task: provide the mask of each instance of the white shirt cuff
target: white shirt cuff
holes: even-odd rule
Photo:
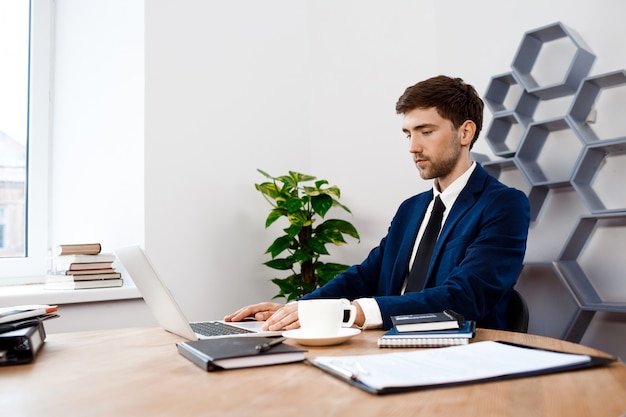
[[[381,313],[378,305],[374,298],[360,298],[355,300],[361,308],[364,314],[365,319],[364,324],[359,328],[364,329],[374,329],[382,327],[383,322]]]

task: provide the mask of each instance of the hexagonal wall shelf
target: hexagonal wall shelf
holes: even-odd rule
[[[544,185],[539,186],[532,186],[528,194],[527,195],[529,200],[530,206],[530,217],[531,221],[536,221],[538,217],[542,207],[550,191],[551,187]]]
[[[571,187],[551,187],[546,185],[533,187],[528,197],[531,205],[531,216],[535,217],[529,228],[527,247],[525,258],[525,262],[553,262],[558,258],[580,217],[581,213],[589,214],[584,203],[576,191]]]
[[[601,308],[602,298],[591,282],[594,279],[598,279],[598,277],[587,277],[580,264],[579,259],[582,253],[587,246],[595,231],[600,227],[620,227],[626,229],[626,215],[622,214],[617,214],[613,215],[608,215],[586,216],[581,217],[578,224],[570,236],[557,262],[560,270],[563,271],[575,295],[582,305],[591,307],[592,306]],[[626,303],[624,307],[626,312]]]
[[[616,103],[608,103],[607,107],[617,108],[622,112],[623,101],[626,100],[626,71],[620,70],[588,78],[583,82],[576,96],[568,115],[581,133],[584,140],[591,143],[601,140],[608,140],[615,139],[619,137],[626,137],[626,129],[613,137],[602,137],[598,135],[594,126],[596,117],[602,117],[604,112],[609,110],[601,110],[598,116],[595,115],[596,110],[595,106],[605,91],[609,89],[620,89],[622,93]],[[616,117],[606,117],[610,123],[616,123]],[[621,100],[622,106],[619,105]]]
[[[486,91],[484,99],[492,113],[513,110],[516,106],[522,91],[519,83],[512,72],[492,77]]]
[[[605,296],[597,289],[605,287],[601,281],[606,278],[606,273],[601,272],[588,277],[581,265],[586,250],[593,246],[592,242],[599,238],[595,235],[603,231],[607,231],[617,243],[612,246],[617,247],[616,251],[622,251],[619,241],[623,241],[626,234],[626,213],[616,213],[581,217],[578,224],[572,233],[561,254],[555,264],[572,290],[582,310],[591,312],[600,311],[626,312],[626,302],[607,300],[607,294],[611,294],[611,290],[604,290]],[[584,314],[573,321],[568,332],[568,340],[574,340],[573,335],[581,337],[592,318],[594,314]],[[618,270],[623,271],[624,261],[622,260],[622,267]],[[599,262],[606,262],[606,259],[599,259]],[[613,264],[610,268],[615,269]]]
[[[503,159],[483,162],[485,169],[502,182],[525,192],[530,201],[532,222],[529,232],[529,248],[517,288],[526,296],[531,307],[531,331],[576,342],[581,340],[597,311],[626,313],[626,287],[616,272],[626,269],[621,252],[626,235],[626,195],[620,181],[626,177],[626,119],[623,115],[626,99],[626,70],[588,77],[596,57],[575,31],[558,22],[525,33],[511,65],[512,72],[493,76],[488,85],[484,100],[494,115],[485,137],[494,154]],[[533,320],[533,314],[555,316],[554,322],[547,328],[542,320]],[[548,287],[553,292],[550,297],[543,293]],[[538,240],[550,248],[532,244]],[[537,271],[542,273],[541,279],[536,277]]]
[[[595,56],[581,39],[577,33],[559,22],[526,33],[519,47],[512,65],[514,71],[525,90],[543,99],[551,99],[575,93],[580,85],[581,81],[587,76],[595,60]],[[567,66],[562,73],[556,76],[556,81],[543,84],[538,80],[538,76],[534,72],[539,65],[545,70],[561,62],[566,62]],[[564,41],[559,46],[562,51],[557,50],[553,52],[551,61],[546,63],[538,62],[542,59],[550,58],[541,56],[541,52],[546,49],[548,43],[555,42],[560,40]]]
[[[518,165],[517,158],[510,158],[501,160],[482,163],[483,168],[493,176],[508,186],[516,188],[524,192],[528,197],[530,204],[530,217],[531,221],[536,220],[542,206],[549,192],[549,187],[543,186],[531,186],[530,182]]]
[[[523,191],[527,196],[530,191],[530,183],[519,168],[515,159],[513,158],[496,161],[490,161],[482,164],[483,168],[493,176],[505,184]]]
[[[486,134],[486,139],[495,155],[502,157],[509,157],[514,155],[520,145],[525,129],[525,127],[516,112],[506,112],[494,117]]]
[[[574,296],[560,274],[554,267],[552,263],[526,263],[521,273],[515,289],[524,294],[529,307],[530,315],[529,325],[533,329],[533,333],[545,336],[560,338],[568,329],[568,325],[572,317],[577,314],[579,307]]]
[[[532,124],[527,130],[517,155],[522,169],[533,185],[542,185],[559,186],[568,185],[576,163],[583,148],[583,141],[565,117]]]
[[[622,192],[617,192],[621,186],[616,189],[615,178],[624,178],[626,162],[626,141],[622,140],[605,141],[590,145],[586,148],[575,172],[572,182],[573,186],[583,199],[588,208],[593,214],[616,211],[626,211],[626,194]]]
[[[521,121],[526,124],[529,124],[534,121],[534,116],[535,112],[541,101],[539,97],[524,90],[520,96],[516,106],[515,111],[519,116]]]

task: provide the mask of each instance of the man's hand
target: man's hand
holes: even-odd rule
[[[356,307],[356,317],[354,323],[356,326],[361,327],[364,325],[365,321],[365,316],[362,308],[357,301],[353,301],[350,303]]]
[[[264,302],[244,307],[232,314],[225,316],[223,320],[235,322],[240,321],[246,318],[253,318],[258,321],[266,321],[263,329],[274,331],[283,329],[288,330],[295,329],[300,327],[298,319],[297,303],[291,303],[286,305],[270,302]]]

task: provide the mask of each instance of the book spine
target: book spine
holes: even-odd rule
[[[216,370],[216,368],[213,363],[213,358],[210,357],[189,346],[186,342],[182,342],[177,344],[177,350],[181,355],[189,360],[197,366],[203,369],[208,372]]]
[[[469,343],[469,338],[433,338],[423,339],[417,338],[395,339],[390,339],[380,338],[378,341],[378,348],[402,348],[425,347],[440,347],[460,345]]]
[[[46,276],[46,282],[61,282],[84,281],[92,281],[103,280],[118,279],[122,278],[121,273],[117,272],[104,273],[92,274],[72,274],[70,270],[70,274],[51,274]]]
[[[101,252],[101,243],[93,243],[91,244],[64,244],[58,245],[57,255],[69,255],[82,254],[95,255]]]

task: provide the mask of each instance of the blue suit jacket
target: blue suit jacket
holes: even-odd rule
[[[479,326],[506,329],[505,311],[523,263],[530,216],[528,199],[522,191],[505,186],[487,172],[478,164],[451,209],[438,239],[431,261],[424,290],[400,295],[409,266],[409,261],[418,230],[432,196],[432,190],[413,196],[402,203],[392,221],[387,234],[362,263],[351,267],[322,287],[303,297],[303,299],[316,298],[345,297],[351,300],[363,297],[373,297],[379,305],[385,330],[392,327],[390,317],[394,315],[432,312],[452,309],[477,322]]]

